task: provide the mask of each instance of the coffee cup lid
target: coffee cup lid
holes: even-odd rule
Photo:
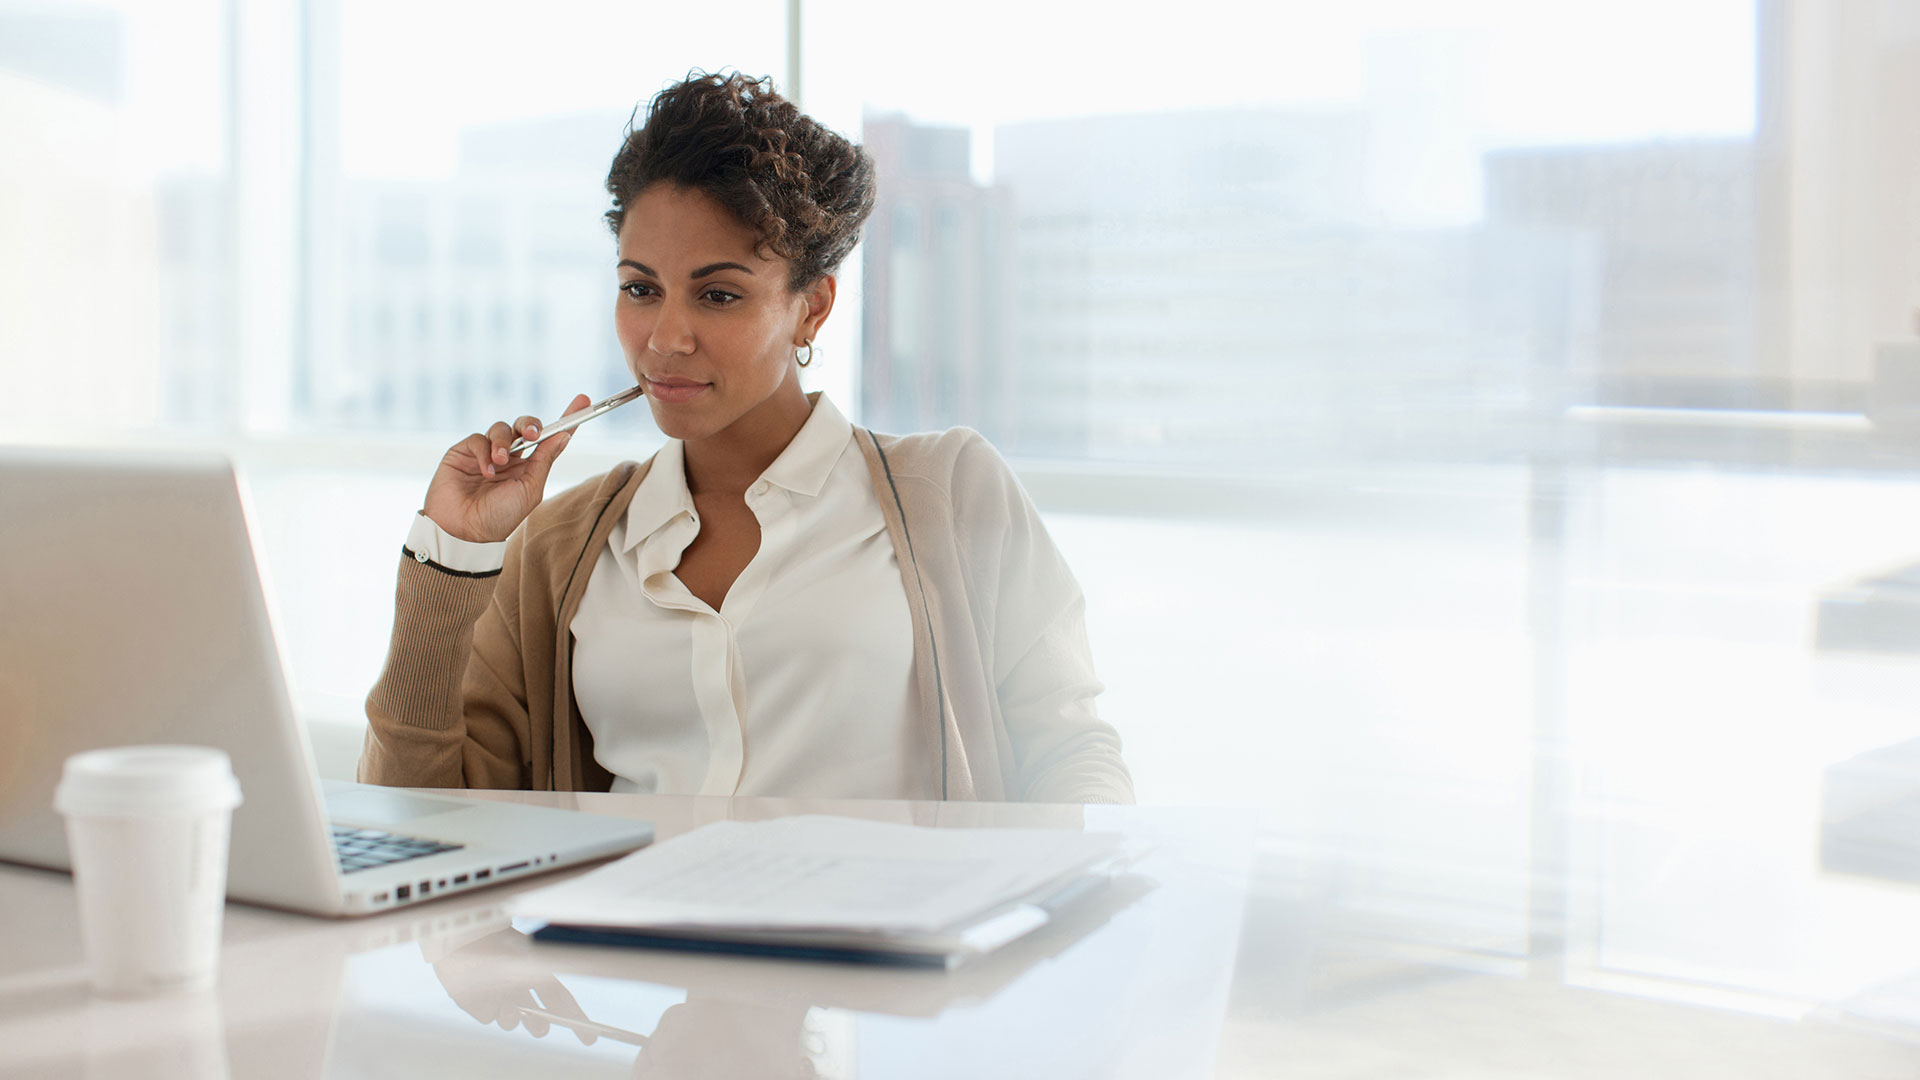
[[[54,801],[55,809],[64,814],[116,816],[187,815],[234,808],[242,802],[240,787],[233,774],[229,756],[223,751],[207,747],[172,745],[142,745],[88,751],[67,758]]]

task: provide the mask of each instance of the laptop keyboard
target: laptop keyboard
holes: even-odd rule
[[[460,849],[462,845],[400,835],[378,830],[332,825],[332,838],[341,871],[347,873],[395,863],[447,851]]]

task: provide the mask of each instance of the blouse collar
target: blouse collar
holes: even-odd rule
[[[810,393],[811,413],[799,431],[759,479],[798,495],[817,497],[852,440],[852,424],[822,392]],[[686,482],[683,441],[669,438],[656,454],[628,509],[622,549],[630,551],[683,514],[691,521],[695,518],[694,504]]]

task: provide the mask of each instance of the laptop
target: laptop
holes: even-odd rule
[[[317,779],[307,738],[294,713],[237,478],[229,460],[217,455],[10,452],[0,472],[0,860],[68,870],[64,823],[51,806],[65,758],[84,749],[165,742],[217,747],[229,753],[245,799],[233,816],[228,883],[230,900],[339,917],[383,911],[634,850],[653,839],[649,823],[578,812]]]

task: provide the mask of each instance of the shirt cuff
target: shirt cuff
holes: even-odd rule
[[[506,542],[469,542],[456,537],[442,529],[424,513],[417,513],[405,546],[418,557],[424,555],[426,559],[448,570],[464,573],[492,573],[500,571],[504,564]]]

